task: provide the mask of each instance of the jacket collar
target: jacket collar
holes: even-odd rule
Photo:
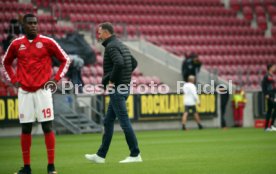
[[[102,44],[105,48],[108,44],[109,43],[114,40],[116,40],[116,36],[114,35],[111,36],[105,40]]]

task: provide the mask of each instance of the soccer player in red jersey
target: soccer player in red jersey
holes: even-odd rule
[[[41,123],[44,134],[46,147],[47,148],[48,162],[47,170],[48,174],[57,174],[54,164],[55,152],[55,136],[52,129],[52,120],[54,119],[52,95],[50,89],[43,88],[45,84],[50,81],[57,82],[64,76],[67,71],[70,64],[70,61],[68,56],[60,46],[51,38],[38,34],[37,17],[32,14],[26,14],[23,18],[23,26],[25,33],[25,35],[16,39],[11,43],[6,52],[3,59],[3,65],[6,78],[18,88],[19,119],[22,127],[21,140],[21,145],[24,167],[16,173],[19,174],[31,174],[30,159],[30,151],[32,139],[31,133],[32,129],[32,123],[36,121],[36,120]],[[52,62],[51,57],[54,56],[62,63],[54,79],[50,79],[52,72]],[[15,73],[12,68],[12,63],[17,58],[17,69]]]

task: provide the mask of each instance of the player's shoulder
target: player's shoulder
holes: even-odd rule
[[[21,44],[21,43],[23,40],[25,36],[20,36],[16,38],[10,43],[13,45]]]
[[[54,38],[43,35],[39,35],[39,41],[43,43],[42,44],[49,48],[52,48],[62,50],[61,46],[60,46],[56,40]]]
[[[189,88],[196,88],[195,84],[188,82],[187,84],[186,82],[186,87]]]
[[[40,34],[39,36],[39,40],[44,43],[50,45],[58,45],[58,44],[54,39],[54,38],[43,35]]]
[[[187,88],[191,88],[191,83],[187,82],[184,84],[184,88],[189,89]]]
[[[187,82],[183,85],[189,86],[193,86],[194,84],[190,82]]]
[[[48,42],[54,42],[54,39],[51,37],[50,37],[43,35],[39,34],[41,35],[38,36],[41,41]]]

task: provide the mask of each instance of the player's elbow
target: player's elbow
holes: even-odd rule
[[[73,61],[68,58],[66,61],[66,63],[70,66]]]
[[[6,67],[7,66],[11,66],[12,65],[12,61],[7,61],[9,60],[6,59],[2,60],[2,65]]]

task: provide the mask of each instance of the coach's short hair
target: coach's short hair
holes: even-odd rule
[[[30,17],[37,17],[33,14],[32,14],[28,13],[30,14],[25,14],[23,17],[23,22],[26,23],[27,18]]]
[[[113,25],[109,22],[104,22],[106,23],[102,23],[98,26],[100,27],[104,30],[106,30],[111,34],[113,35],[114,34],[114,30]]]

